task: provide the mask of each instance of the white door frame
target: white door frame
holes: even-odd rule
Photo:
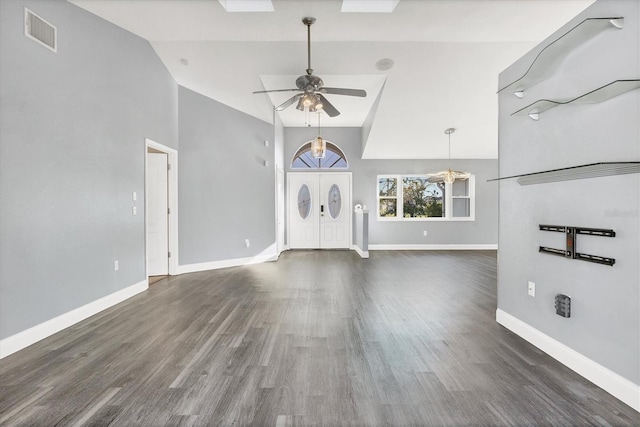
[[[170,212],[168,220],[168,246],[170,254],[168,271],[170,275],[175,275],[179,274],[178,267],[178,195],[178,154],[177,150],[156,142],[145,137],[145,236],[145,276],[148,272],[147,236],[147,183],[148,179],[147,174],[147,156],[148,148],[152,148],[167,154],[169,167],[168,174],[168,205]]]
[[[346,249],[353,249],[353,221],[352,208],[351,206],[353,198],[353,177],[352,172],[348,171],[322,172],[317,172],[286,172],[286,193],[285,197],[286,203],[285,212],[287,212],[286,224],[287,238],[287,248],[290,248],[291,230],[291,226],[290,221],[291,217],[290,213],[292,208],[289,205],[290,195],[291,189],[289,176],[294,175],[306,175],[310,174],[319,175],[328,175],[332,173],[347,174],[350,176],[349,183],[349,199],[344,206],[345,212],[349,212],[349,247]]]
[[[282,167],[278,166],[276,169],[275,179],[276,193],[276,252],[278,257],[286,249],[285,244],[285,235],[286,197],[285,193],[286,189],[285,184],[285,173]]]

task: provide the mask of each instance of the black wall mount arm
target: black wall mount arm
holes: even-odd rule
[[[615,237],[615,231],[610,229],[605,229],[578,227],[550,225],[539,224],[539,229],[543,231],[549,231],[565,233],[566,239],[566,250],[539,246],[539,252],[541,252],[573,259],[577,259],[590,262],[612,266],[615,264],[615,259],[601,256],[578,253],[576,246],[576,238],[578,234],[608,237]]]

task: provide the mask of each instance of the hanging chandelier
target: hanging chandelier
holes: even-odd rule
[[[318,111],[318,134],[317,138],[311,141],[311,151],[312,157],[317,159],[321,159],[325,158],[326,152],[326,140],[323,139],[320,134],[320,117],[321,113]]]
[[[448,184],[452,184],[456,179],[465,179],[469,178],[471,174],[468,172],[457,171],[453,171],[450,166],[451,162],[451,134],[455,133],[455,128],[447,128],[444,132],[448,137],[448,169],[445,171],[439,172],[435,174],[430,174],[430,176],[441,178],[444,182]]]

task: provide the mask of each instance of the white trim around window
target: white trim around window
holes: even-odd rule
[[[458,179],[451,184],[445,183],[430,175],[411,174],[378,175],[376,182],[377,206],[376,220],[382,221],[475,221],[475,175],[471,175],[467,180]],[[428,182],[427,189],[422,192],[423,196],[428,190],[431,202],[429,203],[432,216],[426,216],[422,213],[412,213],[421,216],[413,217],[404,212],[409,205],[404,203],[404,195],[412,181],[423,185]],[[440,216],[435,216],[440,212]]]

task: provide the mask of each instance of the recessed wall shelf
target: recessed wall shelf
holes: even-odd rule
[[[512,115],[527,115],[534,120],[539,120],[539,115],[544,112],[560,105],[573,104],[577,104],[598,103],[620,95],[629,91],[640,88],[640,79],[634,79],[632,80],[617,80],[572,99],[566,100],[555,100],[541,99],[511,114]]]
[[[517,182],[521,185],[529,185],[563,181],[592,178],[636,173],[640,173],[640,161],[634,161],[630,162],[602,162],[569,167],[505,177],[488,180],[489,181],[497,181],[517,178]]]
[[[558,67],[569,53],[575,48],[604,31],[611,28],[618,29],[622,29],[624,25],[624,17],[603,17],[601,18],[587,18],[550,43],[539,52],[523,76],[509,84],[498,90],[498,92],[508,89],[513,89],[516,96],[520,98],[524,96],[525,89],[534,85],[550,76]]]

